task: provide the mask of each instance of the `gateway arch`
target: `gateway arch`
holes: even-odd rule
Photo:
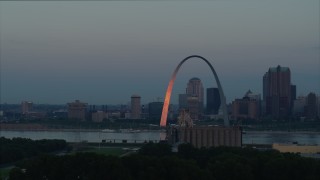
[[[162,114],[160,124],[161,127],[165,127],[167,122],[168,110],[169,107],[172,90],[176,76],[180,68],[184,62],[192,58],[197,58],[202,60],[205,61],[210,68],[214,76],[218,87],[221,102],[220,109],[221,107],[223,111],[224,123],[225,126],[229,126],[228,114],[227,113],[226,99],[223,92],[218,76],[213,67],[209,61],[203,57],[198,55],[191,55],[182,60],[178,65],[172,75],[167,89],[163,106]]]

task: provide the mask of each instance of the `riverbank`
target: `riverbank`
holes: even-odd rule
[[[0,130],[3,131],[50,131],[74,132],[97,132],[101,131],[103,133],[108,133],[108,131],[103,131],[106,129],[98,128],[77,128],[79,127],[71,128],[58,128],[41,124],[19,124],[21,123],[13,124],[1,123],[0,126]],[[123,132],[125,131],[130,133],[130,132],[134,133],[139,132],[160,131],[162,131],[160,128],[158,129],[109,129],[113,132]]]
[[[98,128],[81,128],[77,127],[73,128],[62,128],[64,127],[59,128],[40,124],[33,123],[35,124],[28,123],[24,124],[20,123],[11,124],[5,123],[0,123],[0,130],[3,131],[38,131],[67,132],[93,132],[110,133],[107,131],[103,131],[106,129]],[[245,128],[243,132],[244,134],[248,132],[253,133],[257,132],[277,134],[275,133],[295,133],[316,134],[320,133],[320,131],[316,130],[307,130],[303,129],[299,130],[300,129],[288,130],[265,130],[263,129],[259,130],[251,128],[252,129]],[[125,131],[129,133],[132,132],[132,133],[143,132],[162,132],[165,130],[160,128],[158,129],[111,129],[113,134],[114,133],[122,133]]]

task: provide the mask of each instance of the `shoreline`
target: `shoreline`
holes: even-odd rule
[[[164,132],[163,130],[159,129],[160,130],[155,130],[139,129],[137,130],[141,130],[138,132],[122,132],[119,130],[118,132],[117,130],[114,132],[105,132],[101,131],[104,129],[81,129],[77,128],[71,129],[66,129],[46,128],[40,128],[42,129],[36,128],[35,129],[29,128],[25,128],[27,129],[21,128],[7,128],[5,129],[1,128],[0,130],[3,131],[24,131],[28,132],[30,131],[37,132],[37,131],[41,132],[45,131],[50,132],[92,132],[111,133],[135,133],[154,132]],[[320,134],[320,132],[318,131],[304,131],[306,130],[300,131],[281,131],[277,130],[277,131],[252,130],[250,131],[246,131],[242,134],[244,135],[248,133],[249,134],[255,134],[255,133],[259,134],[263,133],[272,134],[293,134],[297,133],[304,134]]]
[[[24,131],[28,132],[30,131],[37,132],[37,131],[41,132],[45,131],[52,132],[93,132],[110,133],[135,133],[152,132],[162,132],[162,130],[140,130],[140,132],[123,132],[119,131],[111,132],[105,132],[101,131],[104,129],[57,129],[49,128],[45,128],[43,129],[1,129],[1,131]]]
[[[119,129],[109,129],[111,130],[115,130],[115,132],[103,132],[102,130],[106,129],[104,128],[99,128],[101,129],[95,128],[58,128],[48,127],[47,125],[37,124],[12,124],[0,123],[0,131],[36,131],[61,132],[91,132],[112,133],[127,133],[125,132],[121,132],[121,130]],[[286,133],[287,134],[301,133],[306,134],[320,134],[320,131],[312,130],[304,130],[306,129],[298,130],[289,130],[291,131],[285,130],[257,130],[251,129],[249,130],[247,129],[243,131],[243,136],[247,133],[253,134],[256,133],[280,134]],[[135,132],[133,133],[154,132],[160,131],[158,132],[163,132],[164,129],[132,129],[135,130],[139,130],[139,132]]]

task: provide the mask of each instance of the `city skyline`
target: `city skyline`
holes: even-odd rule
[[[1,103],[20,103],[25,100],[45,104],[65,104],[76,99],[93,104],[127,104],[132,94],[140,94],[142,104],[154,101],[159,97],[163,100],[171,74],[177,64],[184,58],[193,54],[201,55],[212,63],[221,81],[228,104],[236,98],[240,98],[248,90],[262,94],[262,79],[265,72],[271,67],[282,66],[291,68],[291,82],[297,86],[297,96],[313,92],[319,95],[320,89],[319,30],[319,1],[304,2],[280,0],[275,7],[272,2],[255,2],[251,1],[233,2],[210,1],[206,2],[16,2],[0,2],[0,35]],[[178,94],[184,91],[185,85],[191,77],[197,77],[202,80],[204,88],[217,87],[208,67],[202,62],[194,60],[185,64],[178,76],[173,90],[172,103],[178,104]]]

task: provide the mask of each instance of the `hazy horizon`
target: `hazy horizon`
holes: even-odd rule
[[[144,1],[69,1],[25,2],[27,1],[0,2],[0,67],[1,83],[0,102],[12,104],[26,100],[41,104],[64,104],[78,99],[89,104],[127,104],[132,94],[139,94],[144,104],[164,97],[169,80],[175,68],[181,60],[190,55],[196,54],[204,57],[210,61],[217,72],[228,102],[243,96],[247,90],[262,94],[262,77],[269,67],[282,66],[289,67],[291,71],[291,83],[297,86],[297,96],[314,92],[320,96],[319,0],[305,1],[282,0],[265,2],[249,1],[175,1],[171,2],[163,1],[148,2]],[[192,59],[183,65],[178,74],[173,90],[172,103],[177,104],[178,94],[184,93],[188,80],[194,77],[200,78],[205,88],[216,86],[213,75],[203,61]]]

